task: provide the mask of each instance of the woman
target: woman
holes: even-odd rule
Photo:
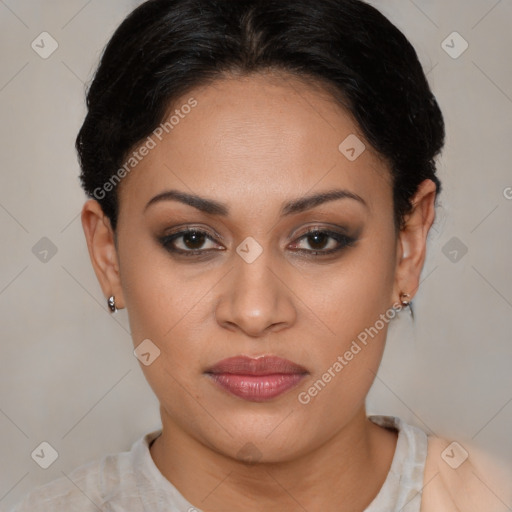
[[[464,447],[433,437],[393,416],[367,416],[364,403],[382,358],[389,322],[410,304],[418,289],[440,186],[435,161],[444,144],[444,121],[415,52],[402,33],[375,9],[360,0],[150,0],[141,5],[122,23],[107,46],[87,98],[88,113],[77,139],[82,185],[90,198],[83,207],[82,222],[93,266],[111,312],[127,307],[135,350],[145,376],[159,400],[163,428],[135,441],[131,450],[80,467],[69,475],[33,491],[15,510],[246,511],[390,511],[499,510],[499,500],[483,486]]]

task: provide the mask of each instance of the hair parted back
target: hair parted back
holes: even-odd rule
[[[414,49],[402,32],[375,8],[359,0],[148,0],[134,10],[117,29],[107,45],[87,94],[87,115],[75,142],[81,167],[80,181],[90,198],[123,165],[128,153],[162,123],[169,108],[177,99],[196,88],[233,74],[240,76],[274,70],[283,71],[323,86],[337,102],[351,113],[368,142],[389,163],[393,186],[395,225],[401,227],[405,216],[411,209],[411,199],[421,182],[428,178],[435,182],[438,195],[442,186],[436,175],[435,159],[444,145],[445,132],[442,114]],[[115,231],[118,217],[118,190],[114,189],[99,201]]]

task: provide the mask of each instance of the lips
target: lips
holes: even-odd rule
[[[225,373],[243,375],[261,375],[284,374],[295,374],[308,373],[305,368],[286,359],[274,356],[264,356],[256,358],[252,358],[245,356],[237,356],[220,361],[206,371],[214,374]]]
[[[274,356],[265,356],[257,358],[252,358],[245,356],[239,356],[222,360],[204,372],[216,386],[231,394],[250,401],[260,402],[272,399],[295,387],[309,373],[304,367],[285,359]]]

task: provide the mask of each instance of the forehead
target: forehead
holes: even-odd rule
[[[175,101],[166,118],[168,125],[151,136],[154,146],[138,164],[125,180],[120,200],[139,210],[155,195],[169,188],[191,191],[227,202],[249,199],[265,203],[303,195],[315,188],[322,189],[342,186],[366,198],[370,206],[381,197],[384,202],[390,199],[390,177],[386,165],[376,152],[366,143],[358,125],[344,108],[338,105],[329,94],[318,86],[310,85],[290,75],[258,74],[244,77],[220,79],[209,85],[195,89]],[[345,139],[358,152],[365,146],[364,151],[354,160],[347,158]]]

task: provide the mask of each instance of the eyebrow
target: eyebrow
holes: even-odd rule
[[[283,217],[309,210],[324,203],[341,199],[351,199],[356,201],[368,208],[367,204],[363,198],[353,192],[343,189],[334,189],[292,200],[285,203],[281,209],[280,216]],[[207,214],[216,215],[225,217],[229,215],[229,208],[224,203],[176,190],[169,190],[161,193],[152,198],[145,206],[144,212],[152,205],[159,202],[168,201],[177,201],[195,208]]]

